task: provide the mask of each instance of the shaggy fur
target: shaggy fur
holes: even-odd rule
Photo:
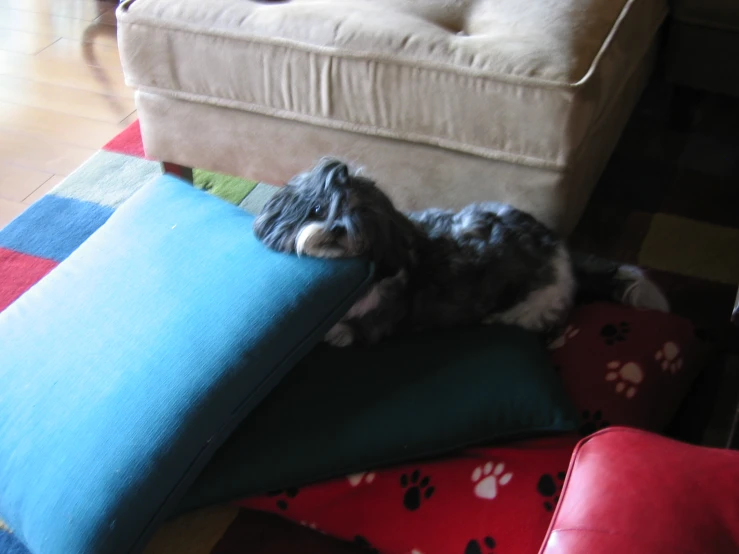
[[[255,235],[270,248],[283,252],[319,257],[345,257],[368,256],[375,262],[376,278],[373,286],[326,336],[327,341],[337,346],[374,342],[398,332],[463,325],[505,323],[540,332],[555,332],[569,313],[578,291],[591,299],[607,299],[667,311],[667,303],[662,294],[638,268],[572,255],[561,238],[532,216],[510,206],[496,203],[473,204],[459,211],[433,209],[407,214],[400,213],[372,180],[352,172],[339,160],[325,159],[308,172],[297,175],[270,199],[254,224]]]

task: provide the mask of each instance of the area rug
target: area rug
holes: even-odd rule
[[[734,253],[739,251],[739,223],[736,218],[736,189],[727,184],[739,174],[735,145],[719,143],[721,155],[711,154],[713,131],[676,136],[651,120],[648,112],[633,120],[572,241],[579,248],[612,258],[655,267],[655,274],[670,296],[675,311],[704,325],[711,332],[725,331],[739,276]],[[0,312],[61,262],[107,219],[137,189],[161,175],[160,163],[145,158],[138,123],[134,123],[59,185],[0,232]],[[283,553],[289,551],[335,553],[363,552],[361,539],[353,545],[339,542],[282,519],[233,506],[223,506],[192,513],[164,526],[147,549],[147,554],[180,553],[200,554]],[[272,185],[195,170],[196,185],[255,214],[277,188]],[[29,554],[0,522],[0,554]],[[712,198],[711,202],[692,200],[698,187]],[[482,535],[477,550],[486,544]]]

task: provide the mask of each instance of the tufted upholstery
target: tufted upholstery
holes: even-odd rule
[[[128,0],[119,10],[120,43],[127,82],[139,89],[146,148],[158,149],[157,132],[147,124],[147,111],[157,111],[151,95],[192,103],[205,104],[272,118],[356,134],[426,146],[503,163],[559,173],[571,172],[596,127],[614,110],[631,79],[638,72],[666,12],[665,0],[294,0],[279,2],[257,2],[245,0]],[[331,139],[332,149],[370,166],[372,170],[383,161],[369,158],[368,148],[351,150]],[[415,189],[395,196],[409,208],[434,204],[429,192]],[[473,194],[456,194],[460,201],[504,199],[488,185],[473,184]],[[223,159],[212,169],[227,169]],[[299,125],[295,132],[307,136]]]

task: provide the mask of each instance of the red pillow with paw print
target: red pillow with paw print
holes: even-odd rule
[[[358,474],[297,489],[290,489],[238,502],[243,507],[273,512],[332,536],[357,543],[385,554],[489,554],[501,553],[534,554],[539,550],[558,500],[571,454],[578,439],[572,435],[515,443],[506,446],[469,449],[453,457]]]
[[[675,315],[636,309],[619,305],[598,303],[581,306],[575,309],[563,334],[549,345],[552,360],[563,381],[566,391],[581,414],[580,434],[584,436],[612,424],[631,426],[654,431],[661,431],[674,416],[695,378],[705,364],[709,347],[699,336],[691,322]]]

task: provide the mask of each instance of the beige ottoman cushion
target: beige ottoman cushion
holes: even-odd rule
[[[144,93],[372,137],[429,146],[493,161],[565,174],[570,171],[600,118],[617,103],[624,86],[642,62],[666,13],[665,0],[295,0],[267,3],[242,0],[137,0],[124,3],[119,10],[120,45],[127,82]],[[410,200],[417,207],[434,202]],[[372,168],[374,160],[360,160]]]

